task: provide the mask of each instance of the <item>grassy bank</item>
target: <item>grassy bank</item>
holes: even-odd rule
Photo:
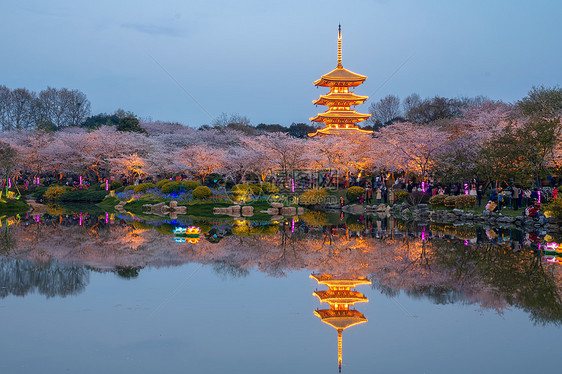
[[[26,202],[22,200],[7,199],[0,202],[0,216],[5,215],[10,215],[21,214],[27,212],[30,208]]]

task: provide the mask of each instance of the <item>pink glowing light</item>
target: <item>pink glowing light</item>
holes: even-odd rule
[[[8,188],[12,188],[12,185],[11,178],[8,178]]]
[[[79,184],[82,185],[83,181],[83,177],[81,176],[79,176]]]
[[[469,195],[468,185],[466,182],[464,185],[465,193],[465,195]]]
[[[541,191],[540,190],[536,192],[538,192],[538,202],[540,205],[541,201]]]
[[[38,214],[36,217],[36,222],[39,223],[40,223],[40,217]]]
[[[469,241],[467,240],[465,240],[464,243],[465,246],[468,246],[469,245]]]
[[[294,194],[295,190],[295,181],[292,177],[291,182],[291,190]]]
[[[294,233],[295,229],[295,221],[296,220],[292,219],[291,226],[291,232]]]
[[[108,224],[109,222],[109,214],[107,211],[105,214],[105,223]]]
[[[82,212],[80,212],[79,215],[79,225],[82,226],[82,221],[83,223],[82,216]]]
[[[421,234],[421,238],[423,242],[426,238],[425,231],[425,226],[423,226],[422,232]]]
[[[106,191],[109,191],[109,180],[106,179],[105,183],[105,187]]]

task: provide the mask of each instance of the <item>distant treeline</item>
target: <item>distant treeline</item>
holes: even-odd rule
[[[116,126],[119,131],[145,132],[134,113],[118,109],[112,114],[102,113],[91,115],[90,102],[84,93],[78,90],[48,88],[38,93],[21,87],[13,90],[0,84],[0,127],[2,131],[42,129],[48,131],[56,131],[72,126],[83,127],[91,130],[106,126]],[[429,124],[462,118],[466,109],[492,103],[497,106],[513,107],[514,104],[492,101],[483,96],[455,98],[449,98],[437,96],[430,98],[421,98],[419,94],[414,93],[401,100],[398,96],[390,95],[371,103],[368,110],[372,117],[361,124],[364,129],[376,130],[394,123],[407,122],[417,124]],[[209,124],[201,125],[199,130],[220,129],[236,130],[250,136],[271,132],[281,132],[296,138],[306,138],[308,133],[314,132],[321,125],[305,123],[293,123],[289,126],[262,123],[252,126],[250,119],[243,115],[222,113]],[[548,89],[539,86],[531,91],[534,101],[546,102],[548,107],[560,100],[561,91],[559,87]],[[522,109],[525,107],[525,102],[518,102],[517,106]]]

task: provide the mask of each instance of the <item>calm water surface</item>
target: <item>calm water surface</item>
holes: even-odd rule
[[[537,247],[545,242],[540,238],[506,230],[495,232],[448,227],[397,227],[394,223],[354,217],[340,221],[318,216],[279,224],[240,222],[146,221],[129,217],[101,217],[85,214],[32,216],[3,223],[0,262],[0,326],[4,336],[0,343],[0,373],[121,373],[125,372],[148,373],[285,373],[289,372],[338,373],[338,333],[335,327],[364,322],[343,329],[342,373],[560,373],[557,351],[561,341],[562,301],[560,265],[547,262]],[[348,290],[340,290],[329,295],[337,311],[323,321],[313,311],[332,309],[312,293],[329,289],[310,277],[311,273],[338,281],[368,278],[369,284],[355,286],[355,297],[366,297],[368,301],[354,303]],[[204,231],[197,243],[182,243],[170,233],[172,226],[198,224]]]

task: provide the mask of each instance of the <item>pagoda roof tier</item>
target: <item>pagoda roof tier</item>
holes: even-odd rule
[[[330,72],[324,75],[313,83],[315,86],[330,87],[353,87],[361,85],[367,78],[366,76],[359,74],[353,72],[340,66]]]
[[[328,93],[330,94],[320,96],[320,98],[312,102],[317,105],[339,106],[343,106],[358,105],[362,103],[369,98],[366,96],[360,96],[353,93]]]
[[[316,130],[314,133],[309,133],[308,135],[309,137],[313,137],[319,135],[335,135],[344,133],[345,131],[352,132],[356,132],[364,134],[371,134],[374,132],[371,130],[365,130],[360,128],[356,126],[342,127],[337,127],[329,126],[324,128]]]
[[[368,299],[361,293],[356,291],[346,290],[327,290],[325,291],[316,291],[312,294],[316,296],[321,302],[325,302],[331,305],[336,304],[352,304],[360,302],[368,302]]]
[[[311,117],[310,120],[316,122],[322,122],[327,124],[334,123],[338,123],[342,124],[360,122],[367,119],[372,115],[368,114],[358,113],[353,110],[345,111],[337,111],[329,110],[321,114],[320,112],[316,117]]]
[[[362,276],[358,277],[341,278],[337,278],[330,274],[324,273],[320,274],[314,273],[309,276],[320,284],[323,284],[329,287],[354,288],[359,285],[369,285],[372,283],[367,278]]]
[[[326,309],[322,310],[318,310],[314,311],[314,314],[319,317],[321,321],[333,327],[338,330],[343,330],[352,326],[363,323],[367,322],[367,318],[360,312],[356,310],[339,310]]]

